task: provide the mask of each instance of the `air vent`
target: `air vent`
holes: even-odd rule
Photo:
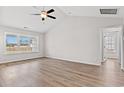
[[[117,9],[100,9],[100,13],[103,14],[117,14]]]

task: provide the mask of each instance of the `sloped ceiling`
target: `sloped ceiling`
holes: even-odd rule
[[[55,12],[50,14],[54,16],[58,19],[54,20],[49,18],[43,22],[41,21],[41,17],[39,16],[30,15],[33,13],[39,13],[40,11],[38,9],[42,9],[41,10],[44,8],[40,6],[36,7],[39,8],[37,9],[33,7],[31,6],[4,6],[2,7],[1,5],[0,10],[0,25],[11,27],[13,27],[31,31],[44,32],[48,31],[48,30],[57,25],[57,24],[70,16],[80,16],[97,17],[106,17],[123,18],[124,16],[124,7],[122,6],[91,6],[60,6],[54,7],[56,6],[50,6],[44,7],[46,11],[52,8],[55,9]],[[101,15],[99,9],[102,8],[108,8],[106,9],[117,8],[118,10],[118,14],[116,15]],[[24,28],[24,27],[28,27],[29,28]]]
[[[48,6],[50,7],[42,7],[39,6],[35,8],[31,6],[10,6],[12,7],[8,6],[10,7],[0,7],[0,15],[1,13],[0,18],[1,18],[0,21],[0,25],[2,25],[12,27],[23,29],[31,31],[44,32],[46,31],[53,26],[59,22],[63,19],[65,15],[64,14],[59,8],[55,7],[51,6],[53,7]],[[55,21],[54,19],[47,18],[44,22],[42,21],[40,16],[31,15],[31,14],[36,13],[40,13],[40,9],[41,10],[44,8],[46,9],[44,10],[48,10],[52,8],[56,11],[55,12],[50,14],[56,17]],[[24,27],[28,27],[29,28],[24,28]],[[39,9],[36,9],[37,8]]]

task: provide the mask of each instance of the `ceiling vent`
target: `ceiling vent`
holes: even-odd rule
[[[100,9],[100,13],[103,14],[115,14],[113,15],[117,14],[117,9]]]

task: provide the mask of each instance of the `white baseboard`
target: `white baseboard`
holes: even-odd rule
[[[46,56],[47,58],[51,58],[55,59],[64,60],[72,62],[80,63],[85,64],[91,65],[100,66],[101,64],[100,60],[99,62],[96,62],[92,63],[94,62],[85,61],[73,60],[62,58],[54,57]]]
[[[13,60],[5,61],[0,62],[0,64],[7,63],[20,61],[32,59],[39,58],[43,58],[39,56],[38,57],[34,57],[22,59]]]
[[[78,63],[86,64],[100,66],[101,64],[100,60],[99,62],[93,62],[87,61],[73,60],[62,58],[54,57],[46,56],[47,58],[51,58],[56,59],[68,61]],[[37,58],[43,58],[40,56],[36,57],[34,57],[22,59],[13,60],[5,61],[1,62],[0,64],[5,63],[13,62],[25,60]]]

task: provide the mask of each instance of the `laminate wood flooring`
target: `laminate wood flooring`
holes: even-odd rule
[[[120,86],[124,86],[124,73],[121,69],[120,71],[120,66],[116,59],[114,60],[110,59],[106,62],[102,63],[102,65],[100,66],[88,65],[80,63],[66,61],[62,60],[47,58],[36,58],[38,59],[34,59],[28,60],[15,62],[3,64],[0,65],[0,86],[3,87],[96,87],[115,86],[119,87]]]

